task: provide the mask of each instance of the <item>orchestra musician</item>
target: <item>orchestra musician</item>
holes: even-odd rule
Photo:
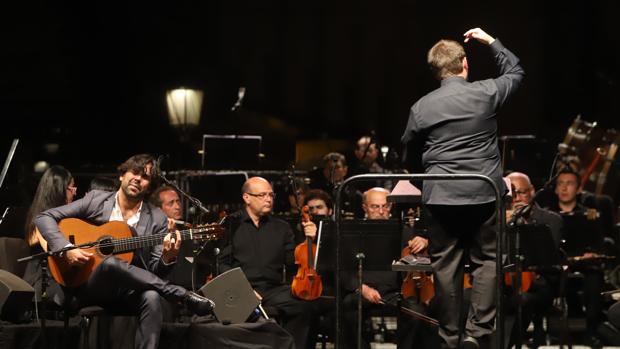
[[[175,234],[167,233],[162,245],[136,251],[131,265],[117,258],[107,258],[95,268],[86,283],[70,291],[76,298],[80,306],[98,305],[110,310],[131,311],[137,313],[139,325],[135,335],[135,347],[140,348],[157,348],[162,324],[162,313],[160,296],[172,302],[182,302],[193,312],[198,315],[206,315],[212,313],[214,305],[212,301],[162,279],[174,268],[180,242],[179,232]],[[58,222],[66,218],[78,218],[99,225],[112,221],[124,221],[139,237],[154,234],[164,234],[168,232],[166,217],[161,210],[143,200],[151,187],[155,159],[149,154],[139,154],[131,157],[118,167],[120,188],[117,192],[90,191],[83,198],[60,207],[48,209],[36,217],[35,224],[48,244],[49,250],[56,251],[72,245],[59,229]],[[92,258],[92,254],[81,249],[71,249],[61,255],[72,266],[85,265]]]
[[[381,309],[395,306],[387,300],[399,298],[400,288],[398,273],[390,271],[364,271],[363,278],[363,284],[359,288],[357,277],[350,275],[345,276],[343,286],[348,293],[343,299],[344,317],[345,322],[344,331],[344,338],[345,348],[354,347],[357,340],[355,333],[358,316],[357,312],[358,300],[358,291],[362,296],[362,310],[365,314],[374,309]],[[367,220],[386,220],[390,218],[392,205],[387,200],[389,191],[381,187],[375,187],[364,192],[362,207]],[[398,310],[397,347],[402,348],[411,347],[413,332],[410,318],[401,316]],[[405,228],[403,232],[411,252],[415,254],[420,253],[428,247],[428,241],[425,237],[417,236],[409,229]],[[371,346],[362,337],[362,346],[367,349]]]
[[[559,279],[559,274],[548,271],[535,274],[535,278],[521,299],[522,313],[522,337],[525,333],[530,322],[534,322],[533,346],[544,345],[545,335],[542,320],[545,313],[552,305],[554,298],[558,295]],[[542,224],[549,227],[556,249],[560,246],[562,223],[562,219],[559,214],[543,208],[531,201],[535,193],[535,189],[527,175],[520,172],[513,172],[506,176],[510,181],[512,187],[512,203],[506,211],[506,222],[513,220],[515,212],[526,205],[531,204],[531,209],[516,222],[517,225],[526,224]],[[514,344],[515,336],[514,330],[517,326],[516,322],[512,332],[511,344]],[[523,250],[532,246],[522,246]]]
[[[581,182],[580,175],[571,168],[566,167],[559,172],[556,180],[555,191],[557,198],[557,206],[551,206],[552,210],[559,213],[563,219],[563,249],[569,259],[573,258],[582,262],[572,265],[571,270],[578,271],[584,277],[569,277],[566,286],[569,315],[575,315],[579,313],[578,309],[585,307],[586,323],[586,342],[590,344],[598,344],[596,330],[603,318],[603,301],[601,294],[604,288],[604,272],[597,260],[604,252],[604,234],[597,209],[587,207],[578,202],[578,195],[581,190]],[[577,295],[577,291],[583,291],[583,303],[579,300],[582,298]]]
[[[293,270],[295,241],[292,229],[288,223],[271,215],[273,208],[275,194],[270,183],[266,179],[259,177],[251,177],[242,185],[242,198],[245,204],[245,208],[227,217],[229,234],[218,257],[221,273],[236,267],[242,269],[260,299],[263,306],[276,308],[279,313],[284,327],[293,337],[297,348],[314,348],[315,340],[311,335],[317,317],[314,302],[295,298],[291,292],[291,285],[283,281],[283,266],[288,270]],[[302,223],[304,234],[314,240],[316,234],[316,225],[310,221]]]
[[[481,173],[491,178],[503,195],[507,191],[503,181],[499,150],[497,143],[497,111],[518,88],[525,75],[518,58],[497,40],[479,28],[468,30],[464,35],[464,42],[474,39],[489,47],[500,73],[498,78],[468,82],[469,63],[462,44],[451,40],[440,40],[428,52],[427,61],[440,83],[440,87],[421,98],[411,108],[407,126],[402,137],[402,142],[423,145],[422,164],[427,174]],[[442,338],[444,348],[455,348],[461,346],[477,348],[491,341],[491,335],[495,330],[496,298],[496,218],[494,214],[496,196],[491,186],[483,181],[424,181],[422,202],[425,206],[425,219],[429,229],[430,251],[438,309],[439,333]],[[462,301],[464,261],[468,251],[472,264],[473,287],[471,291],[471,301],[463,337],[459,324],[460,305]]]
[[[26,240],[31,249],[32,254],[40,253],[47,249],[47,243],[42,237],[34,222],[36,216],[40,213],[48,209],[71,203],[74,199],[77,192],[74,179],[70,171],[61,166],[57,165],[51,167],[44,172],[40,179],[34,196],[26,217],[25,230],[26,236]],[[41,285],[41,274],[40,261],[36,260],[32,260],[28,264],[25,272],[24,279],[32,285],[37,293],[37,299],[40,299]],[[60,287],[50,275],[47,275],[47,294],[52,295],[52,299],[58,306],[62,305],[64,300]]]
[[[157,188],[150,196],[151,203],[162,210],[167,217],[168,223],[168,230],[173,231],[176,229],[177,223],[181,222],[183,215],[183,211],[180,198],[176,190],[172,186],[164,185]]]

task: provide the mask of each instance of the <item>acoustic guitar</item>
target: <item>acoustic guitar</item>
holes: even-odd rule
[[[156,246],[162,244],[167,233],[139,236],[134,236],[131,229],[125,222],[117,221],[111,221],[100,226],[96,226],[75,218],[67,218],[59,221],[59,228],[62,234],[74,245],[88,245],[93,247],[83,248],[86,252],[93,253],[91,258],[85,265],[71,266],[64,257],[52,256],[48,258],[50,272],[55,280],[61,285],[69,287],[74,287],[84,284],[98,265],[104,260],[112,256],[130,263],[133,257],[133,251],[140,248]],[[220,224],[207,224],[191,229],[180,231],[181,240],[209,241],[218,239],[222,236],[225,229]]]

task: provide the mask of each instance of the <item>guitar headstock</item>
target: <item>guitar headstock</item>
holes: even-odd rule
[[[195,227],[191,229],[194,240],[203,241],[208,241],[217,240],[223,237],[225,232],[225,228],[221,225],[217,223],[210,223],[208,224],[202,224]]]

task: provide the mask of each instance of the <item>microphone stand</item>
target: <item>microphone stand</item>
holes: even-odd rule
[[[47,292],[48,282],[48,278],[47,274],[48,270],[48,258],[51,257],[61,256],[66,252],[74,249],[83,248],[92,248],[100,243],[96,241],[94,242],[90,242],[78,245],[74,245],[68,246],[56,251],[46,251],[25,257],[18,259],[17,262],[20,263],[27,262],[33,260],[39,259],[41,267],[41,311],[40,315],[41,341],[41,348],[48,348],[46,329],[46,316],[48,297]],[[35,297],[35,303],[36,301],[36,295]]]

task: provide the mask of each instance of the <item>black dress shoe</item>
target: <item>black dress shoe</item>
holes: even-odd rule
[[[466,336],[463,340],[461,344],[461,349],[480,349],[480,345],[477,339],[471,336]]]
[[[186,295],[184,299],[184,303],[188,309],[197,315],[201,316],[205,316],[213,313],[213,310],[215,306],[214,302],[207,298],[199,295],[193,292],[189,291]]]

